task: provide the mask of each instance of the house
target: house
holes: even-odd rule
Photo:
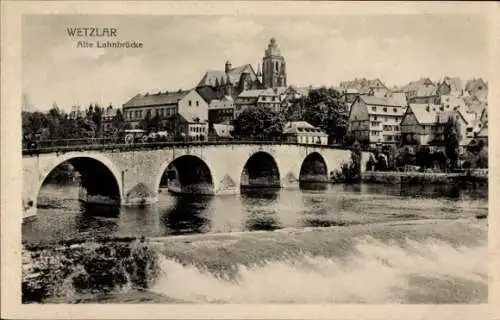
[[[281,98],[277,89],[273,89],[269,88],[270,89],[247,90],[238,95],[235,101],[235,118],[244,110],[251,106],[269,110],[274,113],[280,112],[281,108]]]
[[[286,137],[286,141],[292,143],[309,144],[313,144],[328,145],[328,135],[320,129],[313,126],[309,123],[305,121],[293,121],[285,124],[283,131],[283,135]]]
[[[401,123],[401,129],[402,143],[405,145],[434,146],[438,146],[442,147],[445,143],[445,139],[444,135],[446,126],[449,120],[453,119],[456,125],[460,145],[463,146],[468,144],[477,130],[477,122],[474,115],[470,113],[464,108],[456,108],[452,110],[441,111],[442,106],[438,105],[420,104],[410,104],[405,114]]]
[[[428,78],[421,78],[420,80],[414,81],[411,82],[399,89],[402,92],[404,92],[408,99],[417,96],[417,93],[421,87],[430,87],[434,88],[435,86],[433,82]]]
[[[456,108],[466,108],[466,105],[464,100],[462,97],[458,97],[454,95],[441,95],[439,98],[439,104],[441,105],[440,110],[441,111],[447,111],[452,110]]]
[[[433,104],[438,103],[439,99],[439,95],[437,91],[437,88],[433,85],[423,85],[425,86],[421,86],[415,91],[410,92],[407,96],[407,99],[408,103],[419,104]]]
[[[212,100],[209,104],[208,111],[208,119],[210,125],[223,122],[229,122],[234,120],[235,108],[234,99],[230,96],[225,96],[220,100],[216,99]]]
[[[464,92],[464,86],[462,80],[458,77],[444,77],[443,81],[437,84],[437,91],[438,95],[451,95],[456,97],[460,97],[463,96]]]
[[[465,91],[471,96],[476,96],[476,93],[482,91],[482,92],[486,91],[487,93],[488,89],[488,85],[483,79],[479,78],[480,79],[472,79],[466,82]]]
[[[113,131],[113,121],[115,118],[117,114],[117,109],[113,109],[113,107],[112,106],[108,106],[105,110],[104,108],[102,115],[101,113],[101,129],[105,135],[106,134],[109,133]]]
[[[149,119],[156,116],[167,120],[178,114],[182,115],[188,120],[193,114],[202,123],[208,122],[208,104],[197,91],[193,89],[181,90],[174,92],[159,92],[155,94],[151,94],[147,93],[143,95],[138,94],[123,105],[123,114],[125,122],[130,124],[133,127],[137,127],[142,119]]]
[[[175,114],[168,119],[165,124],[167,131],[173,133],[173,135],[176,139],[180,138],[183,140],[202,141],[206,141],[208,137],[209,127],[207,121],[201,121],[197,114],[192,113],[188,111],[183,111],[185,112]]]
[[[398,143],[400,139],[400,124],[407,107],[389,101],[389,99],[372,96],[362,96],[356,98],[351,107],[349,115],[349,130],[359,142],[367,142],[373,145],[379,143]]]
[[[356,98],[360,95],[369,95],[379,97],[385,97],[390,91],[383,82],[379,78],[371,80],[363,78],[361,79],[356,79],[349,81],[344,81],[340,82],[339,87],[335,89],[340,92],[344,98],[344,101],[350,104],[352,104]]]
[[[445,114],[438,118],[439,105],[423,104],[416,104],[410,103],[401,122],[401,140],[404,145],[427,145],[435,139],[435,129],[436,123],[440,123],[447,119]]]

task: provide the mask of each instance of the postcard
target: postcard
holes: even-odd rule
[[[480,319],[494,318],[497,276],[495,222],[489,211],[494,185],[494,138],[498,82],[493,71],[498,67],[498,7],[493,4],[272,2],[102,2],[2,2],[2,189],[2,286],[5,318],[213,318]]]

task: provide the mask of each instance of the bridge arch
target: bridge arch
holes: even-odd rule
[[[176,193],[213,195],[215,192],[214,182],[212,170],[206,161],[197,156],[186,154],[187,155],[182,155],[169,162],[162,163],[155,184],[155,188],[159,190],[163,181],[167,183],[169,191]]]
[[[306,156],[302,162],[300,169],[299,176],[299,181],[304,182],[328,182],[328,169],[326,161],[324,157],[318,152],[312,152]]]
[[[245,163],[242,170],[240,182],[240,187],[274,187],[278,188],[281,186],[279,169],[276,159],[270,154],[263,151],[258,151],[250,156]]]
[[[80,175],[81,186],[86,190],[86,199],[90,202],[97,202],[115,204],[121,204],[123,200],[122,194],[122,186],[119,182],[120,172],[110,159],[100,154],[74,153],[68,153],[59,156],[47,166],[42,171],[39,176],[37,188],[36,186],[33,202],[33,207],[36,208],[38,198],[40,191],[50,174],[56,169],[65,163],[69,163]]]

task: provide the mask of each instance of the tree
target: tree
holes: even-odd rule
[[[234,121],[234,135],[238,137],[250,138],[265,139],[275,138],[281,136],[283,129],[283,121],[280,116],[274,115],[268,110],[256,107],[249,107],[242,112]]]
[[[339,92],[332,88],[327,88],[323,87],[321,88],[311,90],[303,102],[305,109],[304,116],[304,120],[315,126],[320,128],[328,134],[331,143],[342,143],[347,132],[348,124],[348,115],[347,108],[342,100]]]
[[[444,132],[445,150],[446,157],[448,158],[450,165],[449,169],[454,169],[457,167],[457,163],[459,152],[459,139],[457,127],[455,121],[450,117],[447,122],[444,128]]]

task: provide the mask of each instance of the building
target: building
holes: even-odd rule
[[[207,121],[201,121],[197,114],[191,113],[186,111],[182,113],[177,113],[169,118],[165,123],[167,131],[172,133],[172,134],[176,139],[196,141],[205,141],[208,139],[209,127]]]
[[[464,108],[455,108],[451,110],[442,111],[442,105],[416,104],[410,104],[405,114],[401,123],[401,127],[402,143],[406,145],[433,146],[443,147],[445,143],[445,139],[444,135],[446,126],[449,120],[452,118],[456,126],[460,146],[464,146],[468,145],[473,137],[480,129],[475,114],[469,112]]]
[[[435,104],[439,103],[439,95],[436,86],[432,85],[423,85],[418,88],[414,91],[407,92],[407,99],[408,103],[415,104]]]
[[[328,145],[328,135],[320,129],[313,126],[305,121],[293,121],[285,124],[283,131],[283,135],[286,137],[286,141],[293,143],[308,144],[313,144]]]
[[[440,95],[439,100],[440,107],[439,110],[442,111],[447,111],[452,110],[456,108],[466,108],[466,105],[464,100],[462,97],[458,97],[454,95]]]
[[[463,96],[464,92],[464,88],[462,80],[460,78],[456,77],[450,78],[452,77],[444,77],[443,81],[437,85],[437,90],[438,95],[449,95],[457,97],[459,97]]]
[[[113,107],[112,106],[108,106],[105,110],[104,108],[102,115],[101,113],[101,129],[102,131],[105,135],[110,133],[114,131],[113,121],[117,115],[117,109],[113,109]]]
[[[234,120],[235,108],[234,99],[230,96],[225,96],[220,100],[216,99],[212,100],[209,104],[208,111],[208,120],[210,125],[225,122],[230,122]]]
[[[230,61],[225,62],[224,70],[207,70],[197,85],[197,89],[203,97],[214,96],[210,99],[221,99],[225,96],[230,96],[234,99],[243,92],[249,90],[265,89],[269,88],[286,87],[287,83],[286,63],[277,44],[275,39],[271,38],[270,42],[265,50],[262,65],[262,73],[260,64],[258,64],[257,71],[249,64],[233,67]]]
[[[372,96],[367,96],[361,95],[353,102],[349,115],[349,130],[358,141],[372,144],[373,145],[380,143],[398,143],[400,139],[400,124],[407,107],[389,101],[389,99]]]
[[[361,79],[356,79],[349,81],[341,81],[337,90],[341,93],[344,98],[344,101],[350,104],[360,95],[369,95],[379,97],[386,97],[390,91],[383,82],[379,78],[371,80],[363,78]]]
[[[285,95],[281,95],[277,87],[273,89],[269,88],[268,89],[252,90],[247,90],[243,92],[236,98],[235,103],[235,117],[238,117],[240,113],[249,107],[256,107],[268,110],[274,113],[280,112],[282,100],[280,99]]]
[[[411,82],[399,89],[402,92],[404,92],[408,100],[417,96],[421,88],[435,88],[435,86],[433,82],[428,78],[421,78],[420,80],[414,81]],[[429,90],[431,89],[426,89]]]
[[[403,145],[428,145],[435,139],[436,127],[435,129],[436,124],[449,119],[444,115],[438,118],[438,114],[440,106],[439,105],[425,104],[414,104],[410,103],[401,122],[401,137]]]
[[[167,121],[177,114],[181,114],[187,121],[192,121],[193,117],[201,123],[208,123],[208,104],[195,89],[181,90],[174,92],[159,92],[155,94],[151,94],[147,93],[143,95],[139,94],[135,96],[123,105],[123,111],[124,121],[130,124],[132,128],[137,127],[142,120],[146,119],[150,119],[157,116],[162,120]]]
[[[476,96],[477,93],[480,92],[488,91],[488,85],[483,79],[479,78],[480,79],[472,79],[466,82],[465,91],[471,96]]]
[[[264,88],[270,88],[285,87],[287,86],[287,82],[286,65],[285,60],[281,53],[280,49],[277,44],[275,38],[271,38],[270,42],[264,54],[262,65],[262,84]]]

